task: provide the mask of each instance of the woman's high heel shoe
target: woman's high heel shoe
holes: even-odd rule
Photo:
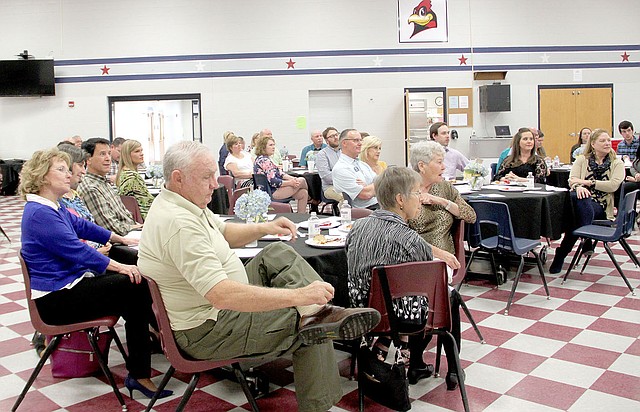
[[[126,388],[128,389],[130,394],[130,398],[133,399],[133,391],[136,390],[140,391],[143,395],[150,399],[154,396],[155,392],[147,388],[141,384],[135,379],[129,376],[127,376],[124,383]],[[159,393],[158,399],[164,398],[172,395],[174,391],[168,390],[164,390]]]

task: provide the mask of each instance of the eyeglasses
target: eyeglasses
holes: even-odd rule
[[[334,138],[339,137],[339,134],[338,133],[334,133],[336,134],[327,135],[327,138]]]
[[[357,144],[362,143],[363,139],[360,138],[356,139],[347,138],[342,140],[349,140],[353,141]]]
[[[67,167],[63,166],[58,167],[53,169],[64,174],[69,173],[70,173],[70,171]]]

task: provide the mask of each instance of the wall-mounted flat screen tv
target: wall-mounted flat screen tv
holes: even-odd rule
[[[0,96],[55,96],[55,87],[54,64],[53,60],[0,60]]]

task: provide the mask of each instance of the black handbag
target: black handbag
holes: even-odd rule
[[[408,382],[404,362],[400,350],[396,350],[396,358],[393,364],[387,363],[378,359],[377,355],[365,343],[359,347],[357,358],[359,387],[363,391],[365,396],[386,407],[399,411],[406,411],[411,409],[411,404],[408,392]]]

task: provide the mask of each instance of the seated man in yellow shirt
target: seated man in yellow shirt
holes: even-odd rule
[[[342,395],[335,355],[330,339],[356,339],[372,329],[380,321],[380,314],[372,309],[346,309],[326,304],[333,298],[334,288],[322,280],[301,256],[283,242],[276,242],[263,250],[245,266],[231,248],[240,247],[267,234],[289,234],[295,238],[296,226],[286,217],[255,225],[227,223],[218,219],[207,207],[216,186],[216,161],[208,148],[200,143],[184,141],[172,146],[165,154],[163,165],[166,186],[151,206],[145,223],[140,244],[138,265],[143,273],[153,278],[159,285],[177,342],[184,351],[193,358],[220,360],[251,356],[278,356],[291,352],[299,411],[326,411],[339,401]]]

